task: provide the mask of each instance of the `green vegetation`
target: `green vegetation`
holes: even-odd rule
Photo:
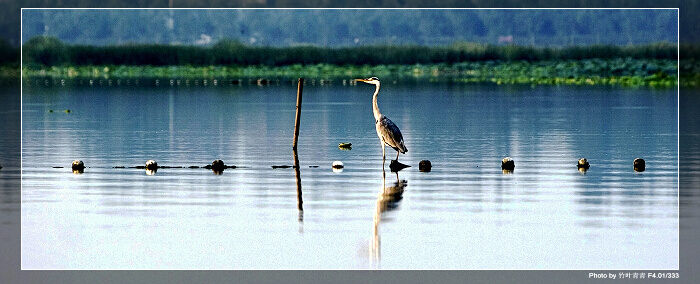
[[[266,78],[291,78],[304,77],[312,79],[348,79],[372,76],[383,78],[405,79],[407,78],[446,82],[486,82],[500,84],[554,84],[569,85],[573,84],[671,87],[677,84],[676,61],[664,59],[626,59],[557,60],[532,62],[522,61],[481,61],[477,62],[399,65],[346,65],[342,66],[326,64],[274,66],[255,65],[243,66],[107,66],[49,67],[36,70],[26,68],[22,71],[26,76],[59,79],[67,78],[84,79],[128,79],[151,78],[176,79],[215,79]]]
[[[31,66],[41,65],[46,66],[121,65],[142,65],[163,66],[186,65],[199,66],[222,65],[252,65],[283,66],[295,64],[310,64],[355,65],[456,63],[468,61],[502,60],[507,61],[575,60],[599,58],[606,59],[631,57],[637,59],[676,59],[678,46],[670,43],[662,43],[634,46],[598,45],[565,47],[561,48],[508,45],[495,45],[461,42],[443,46],[393,45],[377,45],[331,48],[311,46],[276,47],[247,45],[231,40],[224,40],[210,47],[170,45],[134,45],[100,46],[68,45],[52,37],[36,37],[29,40],[23,47],[23,64]]]
[[[124,78],[211,79],[268,78],[290,78],[301,77],[321,79],[343,79],[376,76],[386,78],[413,78],[447,82],[489,82],[499,84],[576,84],[668,87],[677,86],[677,48],[675,44],[661,43],[638,46],[622,46],[600,45],[558,48],[507,45],[501,46],[470,43],[456,43],[451,45],[431,47],[412,45],[391,46],[387,45],[329,48],[313,46],[281,47],[261,47],[246,45],[233,41],[222,41],[210,47],[159,45],[91,46],[67,45],[54,38],[38,37],[30,40],[24,45],[23,74],[28,77],[117,79]],[[681,68],[697,73],[700,69],[694,61],[685,61]],[[692,80],[688,85],[696,84],[698,80]]]

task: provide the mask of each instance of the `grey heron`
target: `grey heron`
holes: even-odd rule
[[[371,77],[366,79],[356,79],[356,81],[375,85],[376,87],[373,97],[373,112],[375,120],[375,125],[378,137],[379,136],[383,154],[383,162],[386,159],[385,148],[386,144],[397,151],[397,155],[396,162],[398,162],[399,153],[406,153],[408,150],[404,143],[402,135],[399,129],[390,119],[383,115],[381,113],[378,107],[377,99],[380,88],[380,80],[376,77]]]

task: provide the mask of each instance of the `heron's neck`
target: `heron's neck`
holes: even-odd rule
[[[382,115],[378,107],[377,99],[380,87],[380,85],[378,82],[376,85],[376,89],[373,96],[373,111],[375,119],[375,121],[379,121],[379,120]]]

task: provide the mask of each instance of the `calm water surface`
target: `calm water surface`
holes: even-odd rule
[[[397,173],[382,170],[381,148],[375,132],[371,107],[372,85],[305,85],[298,150],[301,186],[299,192],[294,168],[273,169],[272,165],[292,165],[296,87],[291,85],[250,86],[68,87],[25,86],[22,105],[22,269],[578,269],[678,269],[678,96],[677,91],[589,87],[506,87],[491,85],[404,85],[385,82],[379,97],[380,110],[400,127],[409,151],[398,160],[412,166]],[[237,167],[216,175],[211,170],[187,168],[210,164],[215,158]],[[141,166],[150,158],[162,166],[184,167],[159,169],[154,175],[132,167]],[[503,173],[499,160],[508,156],[516,160],[515,172]],[[70,162],[80,158],[89,167],[81,174],[71,173]],[[638,157],[646,159],[647,171],[635,173],[631,162]],[[577,171],[576,162],[581,156],[587,158],[592,166],[586,173]],[[428,159],[434,164],[431,172],[419,172],[418,161]],[[331,171],[332,161],[342,161],[346,168],[341,172]],[[338,149],[340,142],[351,142],[352,151]],[[387,147],[388,158],[396,153]]]

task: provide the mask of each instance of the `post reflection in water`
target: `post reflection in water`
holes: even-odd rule
[[[381,254],[381,244],[379,231],[379,227],[383,213],[397,209],[405,188],[407,185],[407,180],[400,180],[398,176],[398,172],[392,172],[396,174],[396,180],[391,186],[386,186],[386,173],[383,168],[382,173],[383,178],[382,183],[382,188],[376,202],[376,206],[374,214],[374,219],[373,234],[370,251],[370,266],[373,268],[380,268]]]
[[[302,191],[301,186],[300,169],[298,155],[297,150],[293,148],[294,163],[295,175],[296,179],[297,201],[299,213],[298,217],[299,225],[299,232],[303,234],[303,208]]]

